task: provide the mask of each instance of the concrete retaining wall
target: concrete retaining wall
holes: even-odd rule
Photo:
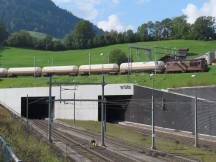
[[[19,114],[21,114],[21,97],[26,97],[28,93],[29,97],[46,97],[49,95],[49,91],[48,87],[38,87],[36,88],[18,88],[0,89],[0,104],[4,105]],[[89,102],[75,102],[76,112],[76,118],[79,120],[91,120],[98,121],[98,102]],[[76,95],[76,99],[90,99],[97,100],[101,94],[102,90],[101,85],[82,85],[80,86],[63,86],[63,88],[68,89],[76,89],[75,91]],[[73,102],[55,102],[54,111],[54,117],[62,119],[73,119],[74,113],[74,108]],[[111,84],[105,86],[105,95],[133,95],[133,85],[129,84]],[[73,90],[67,91],[62,91],[62,99],[73,99],[74,92]],[[60,87],[52,87],[52,96],[56,99],[60,99]]]

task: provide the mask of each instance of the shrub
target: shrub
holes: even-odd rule
[[[123,50],[117,49],[115,49],[111,51],[110,54],[110,62],[113,63],[117,63],[119,65],[123,63],[128,62],[128,58],[125,53],[126,52],[121,51]]]

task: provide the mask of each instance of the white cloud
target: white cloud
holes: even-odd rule
[[[111,14],[108,18],[108,20],[106,20],[98,22],[98,24],[97,24],[99,28],[103,29],[104,31],[108,31],[115,30],[119,32],[123,31],[124,30],[123,26],[120,21],[118,17],[119,16],[113,14],[112,16]]]
[[[120,2],[120,0],[112,0],[112,3],[117,4],[121,3]]]
[[[130,26],[126,26],[122,25],[122,24],[119,19],[117,15],[113,14],[114,15],[110,15],[108,18],[108,20],[106,20],[98,22],[97,26],[105,31],[109,31],[114,30],[118,32],[122,32],[129,29],[133,29],[133,27],[129,25]]]
[[[135,30],[134,26],[130,25],[126,26],[125,30],[131,30],[135,31]]]
[[[211,16],[216,17],[216,0],[209,0],[203,4],[201,8],[199,8],[195,5],[191,3],[188,4],[185,9],[182,10],[183,14],[185,14],[188,18],[188,22],[190,23],[194,23],[197,18],[201,16]]]
[[[59,6],[70,11],[74,14],[78,16],[86,19],[91,21],[95,19],[98,15],[99,14],[97,9],[96,6],[100,4],[103,1],[101,0],[51,0]]]

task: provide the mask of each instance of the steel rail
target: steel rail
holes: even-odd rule
[[[101,147],[98,149],[93,150],[85,146],[84,143],[85,143],[87,143],[87,139],[85,142],[83,142],[83,139],[82,142],[78,142],[76,141],[82,141],[81,140],[77,138],[79,137],[77,137],[63,133],[64,132],[60,132],[54,128],[53,129],[53,134],[56,138],[57,139],[61,138],[60,142],[61,141],[63,141],[69,143],[67,142],[71,143],[75,143],[74,144],[79,146],[83,148],[82,149],[86,150],[95,156],[96,156],[104,160],[105,161],[109,162],[113,162],[122,161],[121,158],[123,157],[119,156],[117,160],[112,160],[111,158],[107,158],[105,155],[107,155],[108,157],[107,150],[105,148]],[[34,124],[40,128],[41,130],[41,128],[46,131],[47,131],[47,124],[45,122],[37,121],[33,121],[32,125],[33,124]],[[102,155],[101,156],[101,152],[104,152],[104,155]],[[110,157],[115,157],[112,155],[110,155]],[[106,150],[106,154],[105,152]],[[93,160],[95,160],[94,158]],[[74,140],[75,139],[77,140]],[[81,143],[83,144],[80,144]],[[100,152],[97,152],[98,151]]]

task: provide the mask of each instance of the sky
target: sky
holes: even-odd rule
[[[188,17],[187,20],[189,23],[193,23],[199,16],[212,16],[216,17],[216,0],[52,0],[56,5],[71,12],[76,16],[90,21],[105,31],[115,30],[119,32],[122,32],[129,29],[136,31],[139,26],[144,23],[150,21],[159,21],[166,18],[173,18],[177,16],[185,15]]]

